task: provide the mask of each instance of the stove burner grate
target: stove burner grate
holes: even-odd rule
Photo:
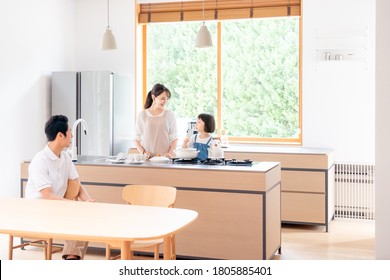
[[[218,165],[239,166],[252,166],[252,161],[248,159],[242,160],[230,159],[232,160],[226,160],[223,158],[217,159],[213,159],[209,158],[202,160],[196,159],[198,158],[189,159],[173,158],[172,160],[173,164],[189,164],[196,165],[200,164],[201,165]]]
[[[208,158],[202,161],[201,162],[202,165],[225,165],[225,160],[223,158],[219,159],[212,159]]]
[[[199,164],[200,162],[197,158],[189,159],[174,158],[173,161],[174,164]]]
[[[242,160],[244,161],[239,161],[235,159],[231,159],[233,160],[226,160],[225,163],[226,165],[235,166],[250,166],[252,165],[252,161],[248,159]]]

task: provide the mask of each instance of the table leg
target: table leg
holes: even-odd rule
[[[52,258],[52,240],[53,242],[52,238],[49,238],[46,244],[44,241],[44,245],[45,243],[47,247],[45,249],[44,247],[45,253],[45,259],[47,260],[51,260]]]
[[[9,252],[8,259],[11,260],[13,259],[13,245],[14,247],[13,242],[14,238],[13,235],[10,234],[9,237]]]
[[[163,252],[164,250],[164,260],[171,260],[172,258],[172,250],[171,252],[172,247],[171,240],[171,236],[169,235],[164,237]]]
[[[130,260],[131,258],[131,241],[122,241],[121,244],[121,259],[124,260]]]

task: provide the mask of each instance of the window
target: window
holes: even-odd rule
[[[208,112],[216,117],[218,133],[222,129],[227,130],[230,141],[243,142],[301,142],[300,126],[300,113],[299,70],[299,17],[277,17],[271,18],[247,19],[205,23],[212,34],[214,47],[207,49],[196,49],[193,44],[201,22],[153,23],[147,25],[147,78],[148,91],[157,82],[163,83],[172,91],[172,97],[168,105],[175,113],[178,119],[179,131],[184,137],[187,127],[187,122],[196,118],[199,113]]]
[[[285,17],[280,18],[233,21],[227,21],[222,24],[222,107],[221,105],[223,127],[227,129],[230,135],[235,137],[258,140],[258,138],[271,140],[275,138],[297,138],[299,133],[299,22],[298,18]]]
[[[161,24],[152,24],[148,25],[147,52],[147,88],[151,89],[155,83],[160,82],[170,89],[172,96],[168,104],[169,108],[174,111],[178,121],[178,131],[183,133],[182,138],[187,130],[187,122],[196,118],[198,114],[205,112],[210,113],[216,116],[218,110],[217,95],[217,76],[216,67],[217,63],[216,48],[212,48],[207,50],[202,50],[194,48],[194,39],[199,27],[199,22],[190,22],[192,23],[174,24],[165,23]],[[216,30],[216,23],[207,25],[215,38]],[[187,34],[195,34],[191,37]]]

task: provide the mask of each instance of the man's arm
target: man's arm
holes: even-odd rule
[[[45,188],[41,190],[40,191],[42,198],[43,199],[61,200],[64,200],[64,198],[56,195],[54,194],[51,187],[46,187],[48,188]]]
[[[78,178],[73,180],[77,181],[80,185],[80,189],[78,197],[80,198],[80,200],[88,202],[95,202],[96,200],[91,197],[87,191],[81,184]]]
[[[92,198],[91,197],[82,185],[81,184],[80,189],[79,198],[83,201],[91,202],[95,202],[96,200]]]

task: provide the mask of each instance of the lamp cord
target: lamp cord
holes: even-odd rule
[[[183,5],[184,5],[182,0],[181,5],[180,20],[181,21],[185,20],[184,19]]]
[[[291,14],[291,7],[290,0],[289,0],[287,10],[288,16],[292,15]]]
[[[214,15],[214,19],[217,20],[218,18],[218,0],[216,0],[215,10]]]
[[[151,5],[149,2],[149,6],[147,7],[149,7],[148,14],[148,23],[151,22]]]
[[[107,0],[107,12],[108,10],[107,14],[108,22],[108,27],[110,27],[109,22],[109,0]]]
[[[202,11],[203,25],[205,24],[204,8],[204,1],[206,0],[203,0],[202,3]]]

